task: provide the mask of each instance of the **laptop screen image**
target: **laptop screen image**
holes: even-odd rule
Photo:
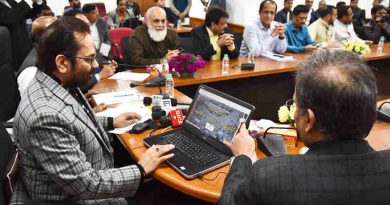
[[[229,144],[239,128],[240,124],[240,118],[248,119],[247,118],[251,112],[251,110],[227,99],[203,89],[199,89],[199,92],[196,99],[195,98],[192,107],[187,117],[186,123],[188,123],[200,131],[202,135],[209,136],[214,138],[226,144]]]

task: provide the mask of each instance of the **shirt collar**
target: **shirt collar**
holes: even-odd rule
[[[218,36],[218,34],[215,35],[206,25],[206,29],[208,34],[210,38],[213,37]]]
[[[272,21],[268,29],[263,25],[259,17],[258,19],[258,24],[260,29],[264,31],[267,31],[272,28],[273,23]]]
[[[320,19],[320,23],[328,29],[329,28],[329,24],[328,24],[320,18],[319,21]]]
[[[312,155],[336,155],[357,154],[362,154],[367,153],[374,152],[374,149],[370,146],[366,140],[362,139],[349,139],[345,140],[341,140],[325,141],[317,142],[313,144],[308,146],[310,150],[305,154]]]

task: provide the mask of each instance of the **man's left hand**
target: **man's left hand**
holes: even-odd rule
[[[132,112],[126,112],[128,113],[124,113],[118,116],[113,119],[113,124],[114,128],[120,128],[128,126],[137,122],[141,119],[141,116],[136,113]]]

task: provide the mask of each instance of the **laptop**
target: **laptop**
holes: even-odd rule
[[[144,144],[149,147],[156,144],[160,145],[165,144],[174,144],[175,148],[172,152],[176,155],[166,162],[183,176],[188,179],[199,177],[206,173],[228,164],[232,156],[229,146],[232,139],[237,132],[244,119],[247,126],[249,125],[250,118],[256,108],[252,105],[226,94],[204,85],[200,85],[192,102],[185,120],[183,124],[180,128],[144,139]]]

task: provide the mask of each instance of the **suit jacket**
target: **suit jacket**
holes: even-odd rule
[[[206,28],[206,24],[202,24],[193,29],[191,34],[192,38],[193,53],[197,55],[201,55],[205,60],[210,60],[212,55],[213,56],[216,52],[213,46],[210,42],[210,38]],[[231,51],[228,50],[226,46],[222,46],[221,49],[221,59],[223,58],[224,54],[228,54],[230,59],[233,59],[238,57],[239,53],[238,47],[240,42],[235,42],[235,50]]]
[[[156,42],[152,39],[148,33],[148,29],[146,25],[141,25],[136,28],[133,32],[129,39],[129,43],[130,51],[129,49],[130,64],[138,66],[142,66],[154,64],[159,64],[161,59],[167,54],[168,50],[172,50],[179,49],[179,43],[178,34],[174,31],[170,29],[167,29],[167,34],[164,40],[160,41],[161,42]]]
[[[8,120],[14,116],[18,105],[20,100],[20,95],[18,89],[18,87],[14,73],[14,68],[12,67],[11,48],[11,43],[10,39],[11,39],[9,31],[6,27],[0,25],[0,45],[2,50],[0,57],[0,121],[3,122]]]
[[[355,204],[390,204],[390,168],[389,164],[390,158],[390,150],[375,152],[369,145],[367,141],[362,140],[349,140],[317,143],[309,147],[311,149],[304,155],[293,155],[278,157],[272,157],[259,160],[252,166],[251,160],[247,157],[242,155],[235,158],[225,182],[218,204],[330,204],[334,205]]]
[[[33,10],[25,1],[21,1],[18,3],[14,0],[6,0],[12,8],[8,7],[2,3],[0,3],[0,26],[5,26],[8,28],[11,35],[12,53],[12,60],[14,69],[18,69],[21,64],[33,46],[27,30],[25,20],[32,17],[36,16],[41,6],[45,5],[47,1],[43,1],[42,5],[33,4]]]
[[[66,200],[84,204],[126,204],[125,199],[116,197],[133,196],[140,185],[141,174],[136,165],[119,168],[114,168],[112,149],[109,138],[103,129],[108,129],[108,119],[103,117],[97,118],[84,98],[80,99],[84,102],[83,106],[63,87],[55,80],[42,72],[38,71],[20,105],[15,117],[14,126],[15,141],[19,149],[20,156],[20,171],[16,189],[13,195],[11,204],[21,204],[26,203],[30,200]]]
[[[96,25],[99,35],[100,43],[104,43],[110,46],[111,46],[110,36],[109,34],[107,22],[102,18],[100,16],[97,22],[96,21]],[[108,56],[109,57],[106,57],[100,54],[98,49],[96,58],[100,66],[101,65],[103,64],[101,62],[105,60],[112,59],[111,51]]]
[[[288,10],[284,8],[278,12],[277,13],[275,17],[275,21],[282,23],[287,23],[287,15],[289,12],[290,16],[290,21],[292,18],[292,11],[290,10]]]
[[[138,3],[134,2],[133,1],[133,5],[131,7],[128,3],[128,9],[132,9],[134,14],[136,17],[140,15],[141,15],[140,7],[139,7]]]

